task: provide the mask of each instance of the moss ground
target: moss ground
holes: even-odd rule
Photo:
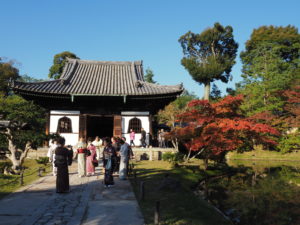
[[[26,159],[24,163],[25,169],[26,167],[24,174],[24,185],[27,185],[31,183],[40,178],[38,175],[37,171],[39,167],[41,167],[45,168],[45,173],[42,173],[42,175],[46,175],[45,174],[50,172],[52,170],[51,169],[50,165],[45,166],[41,164],[39,164],[33,159]],[[20,182],[20,175],[8,175],[0,174],[0,198],[2,198],[6,195],[11,193],[17,190],[17,189],[21,187]]]

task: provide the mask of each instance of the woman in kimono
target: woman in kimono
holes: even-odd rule
[[[131,130],[130,128],[130,146],[133,146],[131,145],[135,146],[134,139],[135,141],[135,133],[132,128]]]
[[[111,143],[108,137],[104,141],[103,160],[104,178],[104,183],[105,187],[109,187],[113,185],[114,185],[113,174],[115,164],[116,152]]]
[[[79,141],[76,146],[77,148],[77,152],[78,170],[78,176],[81,177],[85,176],[86,174],[86,159],[87,151],[86,146],[87,148],[85,141],[84,143],[84,139],[81,137],[79,140]]]
[[[96,156],[98,161],[100,162],[100,158],[102,157],[102,140],[97,136],[96,136],[94,141],[92,143],[96,148]]]
[[[89,154],[86,158],[86,166],[87,176],[94,175],[95,173],[95,167],[93,163],[94,160],[95,162],[95,159],[97,163],[96,155],[96,148],[92,143],[90,140],[88,143],[87,151],[88,149],[90,152],[90,156]]]
[[[55,165],[57,168],[56,188],[56,192],[59,193],[66,193],[70,191],[69,181],[68,166],[72,164],[73,153],[72,149],[68,150],[65,146],[64,148],[65,143],[65,139],[63,138],[59,138],[57,142],[58,142],[58,146],[55,151]]]
[[[57,142],[56,140],[52,140],[50,146],[48,150],[47,157],[49,157],[49,162],[52,163],[52,169],[53,167],[52,171],[54,177],[55,176],[57,175],[57,166],[56,168],[54,161],[55,163],[55,151],[57,147],[58,147]]]
[[[120,158],[119,153],[121,145],[120,142],[121,139],[117,137],[112,137],[111,140],[112,146],[114,149],[116,153],[114,168],[114,173],[119,173]]]

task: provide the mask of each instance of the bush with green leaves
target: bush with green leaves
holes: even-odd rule
[[[6,168],[10,168],[12,165],[12,163],[8,161],[1,161],[0,164],[0,174],[3,174],[5,169]]]
[[[289,153],[294,152],[300,150],[300,133],[293,133],[295,134],[290,134],[283,137],[281,139],[279,143],[278,147],[282,153]]]
[[[36,159],[36,162],[39,164],[44,164],[46,166],[49,162],[49,157],[38,157],[40,158]]]
[[[162,159],[165,161],[168,161],[173,163],[178,162],[183,162],[184,158],[184,154],[183,154],[179,152],[174,153],[170,152],[167,152],[162,155]]]

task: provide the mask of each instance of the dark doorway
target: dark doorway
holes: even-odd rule
[[[107,116],[88,116],[87,119],[87,138],[91,137],[92,138],[94,139],[97,136],[101,137],[99,138],[108,137],[112,137],[113,135],[113,117]]]

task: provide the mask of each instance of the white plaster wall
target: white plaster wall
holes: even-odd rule
[[[65,138],[66,142],[66,143],[64,144],[69,145],[75,146],[78,142],[79,138],[79,134],[69,133],[64,133],[60,134],[60,135]]]
[[[60,118],[64,117],[63,113],[68,115],[64,116],[70,119],[71,119],[72,125],[72,133],[63,133],[60,135],[64,137],[66,141],[66,145],[74,145],[78,142],[79,136],[79,111],[51,111],[50,118],[50,133],[56,133],[57,131],[58,122]],[[55,115],[57,114],[62,114],[60,115]],[[74,114],[75,115],[70,115],[70,114]]]
[[[128,131],[129,121],[133,118],[137,118],[141,120],[141,123],[142,129],[143,127],[147,134],[147,139],[150,131],[150,125],[149,116],[122,116],[122,136],[126,137],[126,140],[129,144],[130,140],[130,134],[126,131]],[[137,146],[141,145],[141,140],[140,142],[141,136],[141,134],[140,133],[136,133],[135,136],[135,140],[134,142]]]

